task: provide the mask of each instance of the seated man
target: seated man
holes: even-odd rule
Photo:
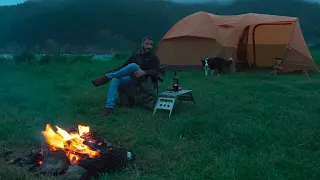
[[[120,67],[112,71],[107,72],[103,76],[92,81],[95,87],[105,84],[111,80],[111,83],[108,92],[107,98],[106,105],[104,109],[100,115],[102,117],[108,116],[113,113],[115,106],[115,100],[118,94],[118,88],[132,84],[138,83],[140,77],[145,76],[150,76],[155,79],[159,72],[160,68],[160,62],[158,57],[152,52],[153,46],[153,41],[151,37],[147,37],[142,40],[141,48],[139,52],[133,55]]]

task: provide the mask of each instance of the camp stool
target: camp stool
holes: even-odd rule
[[[168,91],[160,93],[158,96],[156,104],[154,108],[153,115],[156,113],[157,109],[167,110],[170,111],[169,116],[170,119],[175,103],[176,99],[178,98],[179,101],[190,101],[194,102],[195,105],[196,103],[192,94],[192,90],[180,90],[178,91]]]

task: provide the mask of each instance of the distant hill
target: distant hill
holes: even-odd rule
[[[23,49],[46,52],[58,51],[73,52],[105,52],[131,49],[138,44],[143,36],[150,35],[159,40],[170,28],[174,24],[183,17],[198,11],[205,11],[216,14],[225,15],[248,13],[261,13],[299,17],[303,32],[308,43],[320,43],[320,26],[317,19],[320,14],[320,4],[310,3],[299,0],[289,0],[285,1],[271,0],[240,0],[228,5],[221,5],[213,3],[188,5],[178,4],[167,1],[139,0],[71,0],[27,2],[16,6],[10,6],[0,7],[0,22],[3,28],[0,29],[0,50],[7,52],[14,52]]]

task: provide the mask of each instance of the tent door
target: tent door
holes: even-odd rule
[[[290,39],[292,33],[293,23],[289,22],[290,23],[283,22],[279,23],[269,23],[259,24],[253,27],[252,35],[253,47],[253,64],[256,66],[274,66],[275,63],[274,58],[277,57],[283,58],[287,49],[286,50],[286,46]]]
[[[248,42],[249,32],[250,26],[247,26],[243,31],[241,35],[238,43],[237,52],[237,64],[236,62],[237,69],[247,68],[249,65],[247,57],[247,52]]]

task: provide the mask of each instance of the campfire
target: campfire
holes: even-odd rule
[[[88,126],[84,126],[78,125],[78,131],[79,132],[75,131],[69,133],[66,131],[57,126],[56,125],[57,130],[56,133],[48,123],[46,127],[45,131],[42,131],[42,134],[45,138],[47,144],[52,151],[63,150],[68,158],[69,158],[71,164],[77,164],[81,159],[85,159],[85,157],[90,156],[88,157],[93,158],[100,155],[100,152],[97,150],[93,150],[84,142],[91,143],[96,143],[96,139],[95,141],[90,133],[90,130]],[[98,144],[99,146],[103,143],[99,142]]]
[[[91,132],[89,126],[78,125],[78,127],[67,131],[57,126],[55,131],[50,124],[47,124],[45,130],[42,131],[41,145],[39,149],[34,149],[26,155],[14,159],[9,162],[20,166],[31,172],[39,174],[64,175],[69,179],[87,179],[100,173],[120,170],[126,166],[129,162],[133,160],[133,154],[125,149],[124,149],[98,137],[97,133]]]

